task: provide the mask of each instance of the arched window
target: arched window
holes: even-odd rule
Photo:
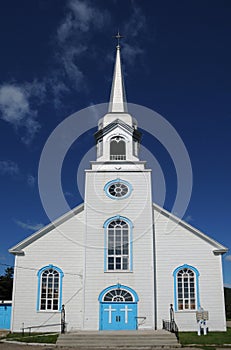
[[[188,265],[183,266],[178,268],[174,271],[175,287],[175,308],[177,311],[184,310],[194,310],[199,309],[200,305],[199,300],[199,293],[198,278],[199,274],[197,270],[193,267]]]
[[[118,288],[117,289],[113,289],[109,291],[105,294],[103,298],[103,302],[133,302],[133,295],[128,291],[124,289]]]
[[[126,160],[126,146],[124,138],[123,138],[120,136],[115,136],[117,137],[113,137],[110,141],[110,160]]]
[[[38,311],[60,311],[61,309],[62,280],[63,272],[59,268],[52,266],[54,265],[49,265],[39,270],[38,275],[38,303],[37,307]]]
[[[98,300],[102,303],[112,303],[110,302],[119,303],[128,303],[128,302],[132,303],[136,303],[140,300],[137,294],[133,289],[129,287],[118,283],[118,284],[110,286],[104,289],[99,295]]]
[[[107,221],[104,227],[106,232],[105,253],[105,271],[124,271],[132,269],[132,253],[131,230],[131,226],[130,222],[121,217],[117,217]]]

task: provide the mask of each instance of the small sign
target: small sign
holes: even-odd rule
[[[197,321],[204,320],[208,320],[209,318],[208,311],[197,311],[196,313],[196,317]]]

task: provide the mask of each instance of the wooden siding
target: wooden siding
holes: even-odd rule
[[[197,236],[179,224],[177,224],[163,214],[155,211],[156,258],[157,270],[157,294],[158,316],[158,326],[161,327],[162,319],[169,319],[169,305],[174,303],[174,288],[173,271],[178,267],[187,264],[195,267],[200,272],[199,281],[199,286],[201,307],[205,310],[209,311],[209,318],[208,325],[211,330],[223,331],[226,329],[225,320],[223,288],[221,261],[221,256],[213,253],[214,247],[210,244]],[[179,311],[175,313],[175,318],[180,330],[197,330],[197,324],[195,311]],[[167,226],[169,232],[165,231]]]
[[[85,314],[84,325],[85,329],[98,329],[99,325],[99,304],[97,301],[98,296],[103,289],[109,286],[119,283],[130,287],[136,291],[140,299],[138,306],[138,316],[142,316],[147,317],[142,327],[145,328],[153,329],[154,324],[153,269],[153,252],[152,247],[153,243],[152,208],[151,189],[150,172],[113,173],[105,172],[86,172],[85,214],[87,223],[86,232],[86,254],[85,287],[84,291],[85,295]],[[116,215],[120,215],[129,219],[133,225],[133,272],[104,272],[104,230],[103,226],[105,221]],[[104,191],[104,186],[107,182],[119,178],[130,183],[133,189],[131,195],[124,199],[118,200],[114,200],[108,197]]]
[[[24,322],[24,327],[60,323],[60,312],[43,312],[37,311],[37,305],[38,283],[37,273],[39,269],[50,264],[58,267],[64,272],[63,283],[63,294],[62,303],[65,304],[68,321],[68,327],[78,329],[82,328],[82,291],[83,269],[83,235],[84,229],[83,216],[83,212],[70,219],[55,229],[54,229],[24,249],[25,256],[16,256],[15,267],[14,295],[12,321],[12,331],[19,332]],[[49,327],[40,329],[43,331],[52,331],[59,330],[61,327]]]
[[[174,285],[173,272],[177,267],[187,264],[195,267],[200,272],[199,281],[201,307],[209,311],[209,320],[208,325],[210,330],[225,331],[225,318],[224,307],[221,256],[213,254],[214,246],[185,227],[176,223],[157,210],[153,211],[151,192],[151,172],[132,171],[128,172],[104,172],[86,171],[86,177],[85,210],[64,222],[29,245],[24,250],[24,256],[18,254],[15,263],[14,295],[11,330],[20,332],[23,322],[25,327],[60,323],[60,312],[43,312],[37,311],[37,304],[38,284],[37,273],[39,269],[50,264],[58,267],[64,272],[63,283],[63,294],[62,303],[65,304],[67,326],[69,331],[78,329],[93,330],[99,329],[99,304],[98,297],[101,291],[107,287],[119,283],[127,286],[135,290],[139,297],[138,308],[138,317],[145,317],[144,323],[138,328],[149,329],[155,329],[155,313],[157,313],[157,327],[162,329],[162,319],[169,319],[169,305],[174,302]],[[129,219],[133,225],[133,270],[129,272],[104,272],[104,222],[115,215],[121,215]],[[120,178],[130,183],[133,189],[129,197],[121,200],[114,200],[108,197],[104,191],[105,183]],[[175,313],[175,318],[180,330],[197,330],[195,311],[180,311]],[[153,224],[153,213],[155,224],[155,236],[156,284],[154,287]],[[60,329],[47,326],[43,331],[54,331]],[[166,232],[167,222],[171,232]],[[157,310],[154,309],[156,300]]]

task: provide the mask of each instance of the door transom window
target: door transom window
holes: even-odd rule
[[[123,289],[113,289],[115,290],[110,290],[110,291],[106,293],[103,299],[104,302],[134,302],[133,297],[131,293]]]

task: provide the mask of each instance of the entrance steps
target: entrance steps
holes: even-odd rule
[[[175,334],[163,330],[151,331],[140,330],[138,331],[84,331],[72,332],[60,335],[57,341],[56,345],[66,347],[75,347],[79,350],[92,350],[90,349],[99,350],[113,350],[121,350],[142,350],[161,349],[165,348],[166,349],[180,347],[180,345],[177,341]]]

